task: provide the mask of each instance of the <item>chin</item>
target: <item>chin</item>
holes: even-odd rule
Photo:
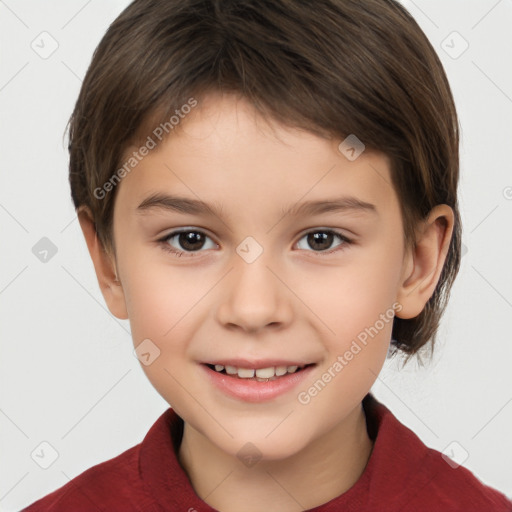
[[[253,461],[277,461],[286,459],[297,454],[308,445],[309,439],[305,438],[298,438],[283,430],[280,434],[272,433],[269,437],[265,437],[267,433],[259,435],[238,433],[233,440],[224,438],[220,444],[215,443],[221,450],[231,456],[239,459],[249,467]]]

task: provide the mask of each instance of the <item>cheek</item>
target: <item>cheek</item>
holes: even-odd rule
[[[158,339],[172,338],[177,327],[191,313],[193,308],[201,299],[205,292],[197,284],[204,281],[198,281],[197,276],[191,280],[192,276],[176,267],[167,266],[155,260],[144,262],[144,258],[138,258],[134,256],[130,264],[126,265],[126,285],[123,284],[132,331],[135,341],[141,338],[154,337]]]
[[[334,332],[323,338],[327,355],[314,379],[304,387],[298,401],[310,415],[326,418],[327,426],[333,426],[350,410],[342,407],[355,407],[364,397],[375,381],[385,361],[389,346],[395,312],[393,308],[394,300],[393,288],[396,270],[385,272],[387,265],[382,262],[371,267],[364,265],[352,267],[350,273],[340,271],[334,293],[329,301],[323,301],[323,309],[318,309],[322,319]],[[332,404],[339,404],[340,409],[333,413]],[[333,289],[332,280],[329,288]]]
[[[344,268],[335,269],[321,277],[317,276],[315,280],[315,287],[311,287],[307,296],[311,305],[315,304],[314,309],[335,334],[337,341],[352,339],[362,330],[373,325],[381,319],[381,315],[387,315],[385,325],[390,328],[393,314],[393,304],[396,298],[398,278],[400,270],[399,257],[393,256],[380,255],[374,258],[364,257]],[[382,322],[378,322],[379,330],[383,329]]]
[[[402,257],[400,250],[380,243],[375,245],[374,250],[366,251],[344,268],[337,269],[325,278],[319,285],[323,290],[329,290],[329,299],[316,291],[310,304],[329,328],[329,333],[325,338],[329,356],[324,365],[328,367],[334,364],[338,356],[343,356],[343,370],[337,373],[337,383],[343,387],[343,381],[355,387],[364,386],[373,381],[381,369],[386,357],[391,337],[395,310],[392,304],[395,304]]]
[[[171,269],[162,265],[152,264],[144,267],[139,261],[131,270],[125,291],[133,343],[138,352],[142,368],[148,379],[163,398],[174,407],[179,414],[182,409],[187,410],[187,394],[182,391],[191,370],[191,363],[187,362],[188,340],[193,339],[196,319],[194,309],[206,292],[201,286],[195,286],[176,268]],[[150,352],[149,361],[145,360],[142,354]],[[187,389],[191,388],[187,383]]]
[[[218,279],[217,275],[198,269],[186,269],[177,265],[166,265],[162,259],[145,257],[143,251],[138,256],[134,250],[125,266],[127,278],[124,288],[133,341],[135,348],[148,339],[156,345],[158,356],[152,364],[142,367],[155,386],[159,388],[159,381],[166,381],[166,387],[175,386],[168,372],[177,377],[185,374],[191,368],[185,367],[189,358],[190,340],[194,339],[196,330],[200,328],[209,309],[205,307],[208,297],[208,293]]]

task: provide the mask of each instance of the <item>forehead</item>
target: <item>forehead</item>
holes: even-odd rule
[[[388,157],[380,153],[365,151],[352,162],[338,149],[341,139],[321,137],[305,130],[285,126],[269,118],[264,118],[245,100],[229,95],[211,95],[204,98],[195,109],[182,118],[179,128],[148,152],[122,181],[117,201],[129,203],[131,208],[136,208],[151,195],[170,193],[215,204],[223,209],[231,206],[245,209],[259,206],[267,208],[274,206],[282,213],[283,205],[334,196],[358,196],[359,201],[383,205],[396,198],[391,182]],[[131,146],[125,155],[125,159],[139,148]]]

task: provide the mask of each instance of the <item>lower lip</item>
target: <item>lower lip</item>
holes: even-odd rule
[[[225,394],[243,401],[250,402],[263,402],[271,400],[285,393],[290,391],[301,383],[310,375],[313,370],[315,365],[308,366],[300,371],[294,373],[279,377],[275,380],[266,382],[264,381],[260,382],[231,376],[211,369],[205,364],[201,364],[201,366],[212,383]]]

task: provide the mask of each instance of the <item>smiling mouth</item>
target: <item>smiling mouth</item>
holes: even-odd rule
[[[206,364],[207,367],[218,373],[226,375],[235,379],[256,381],[261,382],[266,382],[273,381],[288,375],[300,372],[306,368],[315,365],[315,363],[299,366],[282,366],[254,369],[244,368],[240,368],[228,365],[210,364]]]

